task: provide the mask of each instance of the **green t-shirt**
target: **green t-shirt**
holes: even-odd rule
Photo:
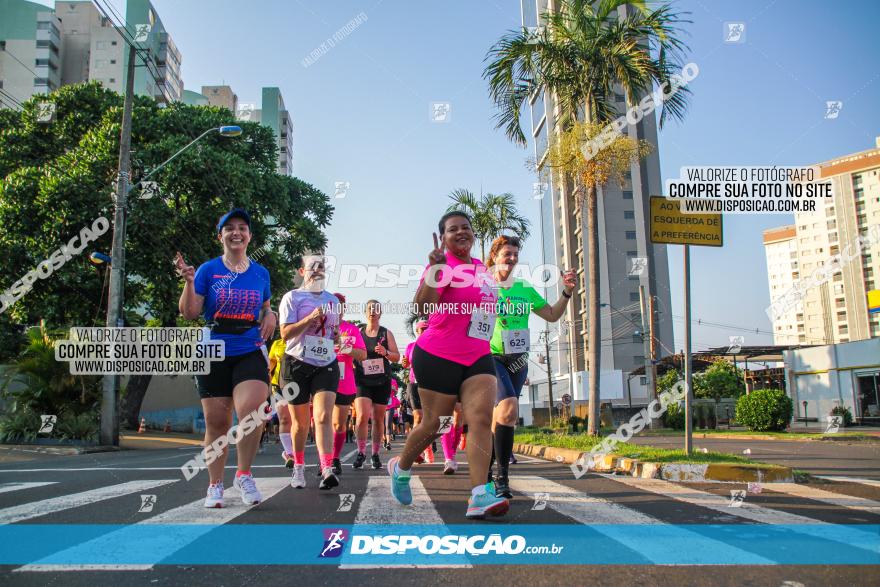
[[[540,309],[549,304],[532,286],[528,285],[521,280],[515,280],[510,288],[499,288],[498,296],[498,314],[491,342],[491,353],[500,355],[504,354],[502,332],[504,330],[511,330],[528,329],[529,319],[531,311]]]

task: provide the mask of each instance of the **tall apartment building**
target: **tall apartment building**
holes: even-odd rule
[[[52,9],[40,4],[23,0],[0,0],[0,76],[0,107],[15,108],[35,94],[47,94],[61,86],[62,46],[61,22]]]
[[[235,113],[238,111],[238,97],[233,91],[230,86],[222,85],[224,86],[202,86],[201,93],[207,99],[209,104],[215,106],[221,106],[226,108]]]
[[[648,400],[649,387],[647,377],[630,378],[630,372],[646,365],[646,350],[641,332],[640,285],[654,295],[656,349],[657,358],[667,355],[674,346],[666,245],[652,245],[648,228],[650,195],[662,195],[659,152],[655,147],[653,153],[630,170],[624,185],[608,184],[602,188],[599,200],[600,303],[602,340],[600,374],[601,399],[618,403],[645,404]],[[582,234],[586,227],[580,224],[578,210],[569,186],[555,184],[553,178],[545,177],[540,181],[548,186],[539,204],[542,241],[542,263],[555,263],[561,268],[576,268],[581,286],[571,300],[563,326],[550,331],[550,364],[554,379],[554,400],[562,393],[572,392],[575,400],[586,399],[587,316],[586,265]],[[553,96],[543,90],[530,97],[532,134],[536,159],[541,166],[547,150],[549,136],[556,131],[556,114]],[[543,12],[557,8],[555,0],[520,0],[523,27],[536,27]],[[630,137],[658,145],[655,116],[651,114],[626,129]],[[532,378],[531,401],[543,401],[547,396],[546,385],[537,373]],[[634,257],[649,259],[648,269],[637,275],[630,275]],[[546,292],[549,299],[559,298],[561,285],[557,285]],[[625,113],[627,106],[622,94],[617,96],[619,112]],[[625,6],[618,10],[621,17],[633,8]]]
[[[774,343],[831,344],[880,337],[880,313],[868,314],[868,292],[877,290],[880,271],[880,240],[864,246],[870,228],[875,235],[880,228],[880,137],[877,137],[876,148],[844,156],[818,164],[820,180],[831,184],[834,197],[820,201],[815,212],[796,213],[794,226],[764,232],[764,240],[767,253],[771,300],[776,300],[788,290],[783,284],[811,278],[815,271],[831,262],[832,257],[844,253],[840,271],[833,274],[830,280],[807,289],[801,302],[792,310],[773,321]],[[780,254],[783,247],[787,248],[791,264],[788,277],[783,275]],[[771,269],[771,251],[776,263]]]
[[[242,121],[258,122],[272,129],[277,139],[278,155],[276,170],[279,174],[292,175],[292,155],[293,149],[291,116],[287,110],[279,88],[275,87],[264,87],[261,91],[261,100],[259,104],[248,102],[239,102],[238,97],[229,85],[202,86],[201,93],[186,91],[184,97],[184,102],[193,105],[208,105],[224,107],[235,113],[237,118]]]
[[[279,87],[263,87],[262,92],[262,107],[256,114],[256,120],[272,129],[277,139],[278,149],[278,157],[277,172],[284,175],[292,175],[292,123],[289,113],[286,108]]]
[[[765,230],[763,234],[771,299],[778,298],[795,286],[800,274],[795,225],[787,225],[781,227]],[[774,344],[779,345],[799,344],[799,332],[795,309],[791,308],[777,317],[773,325]]]
[[[88,0],[56,1],[54,9],[24,0],[0,0],[0,81],[8,102],[23,102],[34,94],[50,92],[63,85],[97,80],[107,88],[120,93],[124,92],[128,47],[119,30]],[[138,25],[149,25],[150,31],[139,43],[149,67],[137,67],[135,77],[135,93],[155,97],[159,102],[180,101],[183,93],[183,83],[180,73],[181,56],[149,0],[127,0],[125,20],[130,35],[134,35]]]

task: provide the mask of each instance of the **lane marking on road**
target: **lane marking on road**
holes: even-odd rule
[[[355,455],[358,453],[357,449],[354,449],[341,457],[340,462],[346,462]]]
[[[78,564],[62,565],[58,564],[38,565],[34,564],[14,569],[13,572],[61,572],[102,571],[147,571],[152,569],[154,565],[146,564]]]
[[[410,484],[413,500],[411,504],[406,506],[399,503],[392,495],[390,476],[370,476],[364,495],[361,499],[355,519],[352,533],[356,532],[358,525],[374,525],[389,526],[389,534],[398,533],[401,527],[417,525],[427,525],[442,526],[446,525],[433,503],[427,491],[417,475],[412,475]],[[415,564],[408,568],[473,568],[465,557],[444,557],[448,564]],[[357,569],[398,568],[400,565],[379,565],[347,564],[342,562],[339,569]],[[343,553],[343,561],[348,557]]]
[[[546,506],[612,539],[656,564],[673,564],[677,565],[700,564],[705,558],[702,548],[711,548],[713,553],[730,564],[773,564],[772,560],[717,540],[711,539],[676,525],[668,524],[658,519],[617,503],[582,492],[538,476],[518,476],[510,478],[511,489],[529,495],[537,493],[547,493]],[[651,533],[663,534],[663,540],[649,541],[632,533],[632,525],[652,525]],[[693,544],[701,544],[700,552],[694,552]],[[674,553],[675,561],[670,563],[670,553]]]
[[[0,484],[0,493],[4,493],[14,491],[33,488],[55,484],[59,482],[14,482],[12,483],[8,483]]]
[[[730,516],[734,516],[769,525],[806,526],[802,528],[788,528],[792,531],[828,540],[834,540],[871,551],[876,550],[877,536],[869,532],[863,532],[856,526],[849,525],[845,527],[825,522],[812,518],[756,504],[745,499],[738,508],[731,507],[729,497],[680,485],[660,479],[647,479],[602,475],[602,477],[624,485],[716,511]],[[854,536],[858,542],[853,543]],[[764,488],[769,488],[765,483]]]
[[[10,524],[90,504],[97,502],[147,490],[179,481],[177,478],[169,480],[145,480],[133,481],[86,491],[19,505],[0,510],[0,524]]]
[[[874,487],[880,487],[880,480],[838,476],[824,476],[814,475],[816,478],[833,481],[853,483],[871,486]]]
[[[880,515],[880,502],[864,498],[849,496],[804,485],[800,485],[793,483],[774,483],[764,485],[764,488],[772,491],[784,493],[833,505],[863,512],[867,512]]]
[[[231,521],[256,506],[247,506],[242,503],[240,491],[233,487],[224,491],[225,507],[217,509],[206,509],[202,498],[156,515],[121,529],[109,533],[75,546],[52,554],[36,562],[16,568],[13,572],[48,572],[94,570],[147,570],[217,527]],[[257,486],[262,494],[264,503],[289,485],[289,478],[274,477],[257,479]],[[137,558],[149,560],[149,563],[127,564],[100,564],[59,562],[75,560],[89,561],[97,555],[102,559],[111,558],[126,559],[136,542],[138,553]],[[135,527],[139,525],[168,525],[168,530],[145,540]],[[190,526],[184,530],[178,526]],[[84,565],[91,569],[83,569]]]
[[[83,472],[108,471],[181,471],[181,467],[85,467],[83,468],[53,468],[31,469],[0,469],[0,473],[23,473],[46,472]],[[251,465],[251,469],[283,469],[283,465]],[[227,465],[224,469],[233,470],[237,470],[237,465]],[[307,468],[317,466],[315,463],[305,465]]]

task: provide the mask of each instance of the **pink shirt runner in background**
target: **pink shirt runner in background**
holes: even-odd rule
[[[352,395],[356,393],[356,388],[353,364],[353,359],[350,354],[336,354],[340,365],[340,378],[337,393],[344,395]],[[366,350],[365,344],[357,326],[346,321],[342,321],[339,328],[340,332],[340,345],[349,344],[354,348]]]
[[[398,386],[396,380],[392,378],[391,383],[392,391],[387,409],[390,410],[396,409],[401,403],[398,397],[397,398]]]
[[[412,353],[415,346],[415,342],[410,342],[407,346],[404,354],[408,361],[410,365],[409,372],[409,383],[417,383],[414,371],[412,367]]]
[[[440,295],[438,302],[442,310],[435,311],[431,313],[427,330],[414,343],[421,349],[431,354],[469,367],[483,356],[490,353],[490,344],[488,340],[470,337],[468,333],[473,308],[479,306],[494,313],[497,300],[497,292],[493,286],[494,282],[483,263],[474,257],[469,265],[455,257],[451,252],[446,251],[446,265],[454,272],[448,285],[436,287]],[[449,281],[449,277],[444,277],[444,271],[438,271],[435,282],[442,283]],[[422,277],[422,283],[432,266],[428,265]],[[460,264],[469,266],[456,269]],[[444,304],[458,306],[447,306],[443,309]]]

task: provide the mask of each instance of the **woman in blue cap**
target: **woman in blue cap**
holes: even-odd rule
[[[227,434],[232,426],[233,408],[241,420],[258,409],[268,396],[269,379],[267,354],[264,341],[272,337],[278,319],[270,307],[270,277],[267,269],[247,257],[247,247],[252,238],[250,215],[239,207],[223,215],[217,225],[218,239],[223,247],[223,254],[195,268],[186,264],[180,252],[176,253],[176,266],[185,283],[178,307],[185,320],[193,320],[202,314],[211,329],[211,339],[225,341],[225,359],[211,363],[210,374],[197,376],[198,388],[206,424],[205,446],[209,447],[219,438]],[[246,505],[255,505],[263,499],[249,470],[258,448],[260,433],[252,432],[237,440],[237,468],[234,485]],[[204,506],[210,508],[223,508],[223,475],[229,447],[225,446],[207,465],[210,481]]]

